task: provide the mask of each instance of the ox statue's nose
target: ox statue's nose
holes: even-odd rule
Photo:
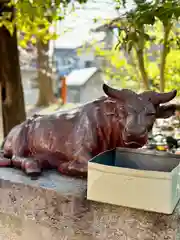
[[[126,131],[127,133],[127,137],[131,137],[136,138],[143,136],[147,133],[147,129],[144,127],[140,125],[136,125],[136,126],[127,127]]]
[[[124,137],[124,141],[125,145],[131,148],[137,148],[141,147],[145,145],[147,141],[148,135],[146,127],[144,127],[140,125],[132,126],[127,127],[125,131]]]

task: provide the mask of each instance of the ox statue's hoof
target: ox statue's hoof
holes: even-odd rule
[[[17,156],[13,156],[12,160],[13,166],[23,169],[27,175],[34,176],[39,176],[41,174],[42,170],[40,166],[38,161],[36,159],[32,158],[26,158]]]

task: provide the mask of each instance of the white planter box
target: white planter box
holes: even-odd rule
[[[159,212],[169,214],[171,214],[180,198],[180,155],[176,155],[160,152],[155,154],[147,150],[146,151],[118,148],[117,149],[100,154],[88,162],[88,180],[87,199],[107,203],[129,207],[151,211]]]

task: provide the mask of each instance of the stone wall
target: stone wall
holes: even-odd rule
[[[4,169],[0,168],[0,174],[1,178],[0,183],[0,239],[5,240],[51,240],[128,240],[180,240],[180,205],[177,206],[175,211],[172,215],[168,215],[153,213],[132,209],[94,202],[86,200],[86,180],[76,179],[60,176],[54,171],[45,172],[38,180],[32,180],[24,176],[20,171],[12,169]]]

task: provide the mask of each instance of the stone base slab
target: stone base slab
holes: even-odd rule
[[[139,210],[127,208],[89,201],[86,200],[86,181],[62,176],[53,171],[45,172],[38,180],[32,180],[24,175],[21,171],[9,168],[0,168],[0,235],[0,240],[75,240],[180,240],[180,204],[178,204],[173,214],[169,215],[147,212]]]

